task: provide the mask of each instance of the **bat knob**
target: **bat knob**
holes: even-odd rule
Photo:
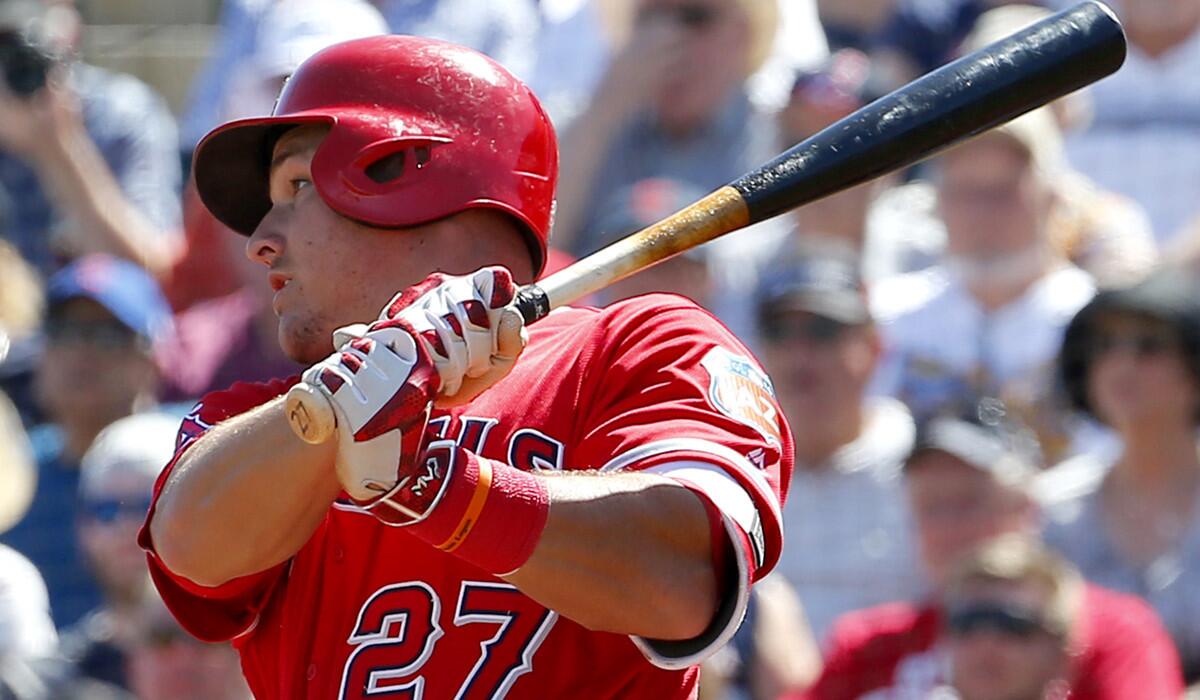
[[[293,386],[287,393],[285,401],[285,413],[291,429],[301,439],[310,444],[318,445],[324,443],[332,437],[337,427],[336,415],[327,397],[303,382]]]

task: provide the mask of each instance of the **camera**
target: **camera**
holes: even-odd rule
[[[0,34],[0,72],[9,90],[19,97],[25,98],[44,87],[50,69],[55,60],[49,53],[28,40],[24,33],[11,29],[1,29]]]

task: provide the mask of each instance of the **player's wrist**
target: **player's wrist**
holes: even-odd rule
[[[385,524],[402,527],[439,550],[453,554],[491,573],[508,574],[520,568],[532,554],[547,520],[549,508],[549,493],[541,478],[503,463],[477,456],[446,440],[429,445],[418,461],[418,477],[402,482],[382,497],[364,507]]]

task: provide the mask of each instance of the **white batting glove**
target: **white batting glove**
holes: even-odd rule
[[[502,267],[484,267],[470,275],[452,276],[435,273],[419,284],[399,294],[390,301],[379,318],[403,321],[413,328],[429,353],[441,379],[441,392],[436,402],[440,407],[466,403],[507,375],[528,341],[524,321],[517,309],[509,306],[518,290],[509,271]]]
[[[340,329],[334,333],[334,344],[340,349],[303,373],[301,380],[328,397],[337,416],[338,434],[337,475],[344,490],[358,502],[369,502],[385,494],[400,480],[410,473],[422,448],[433,399],[440,384],[438,373],[423,345],[402,320],[385,320],[367,326],[360,324]]]

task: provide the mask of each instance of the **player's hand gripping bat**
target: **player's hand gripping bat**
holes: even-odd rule
[[[767,163],[678,212],[520,290],[514,303],[528,324],[544,317],[553,309],[583,297],[629,275],[713,239],[912,164],[1113,73],[1122,65],[1127,51],[1123,29],[1112,11],[1100,2],[1088,1],[1048,18],[909,83],[830,126]],[[295,434],[315,445],[327,440],[336,428],[335,414],[324,397],[301,383],[289,392],[285,409]]]

